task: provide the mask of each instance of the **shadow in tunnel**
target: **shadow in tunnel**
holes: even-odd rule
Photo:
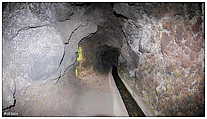
[[[96,52],[96,60],[95,65],[94,67],[97,72],[102,73],[107,73],[111,70],[112,66],[117,66],[118,60],[118,59],[120,52],[118,48],[113,47],[106,45],[105,45],[98,47],[98,48]]]
[[[115,81],[117,87],[120,93],[126,108],[130,117],[135,116],[137,116],[144,117],[145,115],[141,109],[131,95],[123,83],[118,74],[117,68],[118,67],[114,66],[112,68],[112,74]]]

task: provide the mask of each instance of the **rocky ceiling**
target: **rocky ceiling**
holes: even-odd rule
[[[34,85],[38,87],[43,84],[54,81],[57,83],[68,72],[75,72],[75,75],[81,79],[92,72],[105,73],[109,73],[112,66],[117,66],[119,75],[134,97],[144,112],[146,116],[204,116],[204,66],[204,3],[3,3],[3,44],[3,109],[7,110],[7,108],[16,105],[16,109],[24,115],[30,114],[31,108],[27,107],[28,111],[22,108],[28,94],[27,89],[35,91],[35,88],[29,88]],[[50,91],[54,89],[44,89]]]

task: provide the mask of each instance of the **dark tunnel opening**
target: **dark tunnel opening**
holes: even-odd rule
[[[2,110],[2,116],[91,116],[95,115],[100,116],[108,115],[119,116],[205,116],[205,111],[205,27],[205,3],[137,3],[90,3],[78,2],[44,3],[26,2],[22,3],[14,2],[4,2],[2,5]]]
[[[120,52],[118,48],[112,47],[107,45],[103,45],[103,46],[98,47],[96,53],[96,58],[95,67],[94,67],[96,71],[98,71],[100,73],[108,73],[111,69],[113,66],[117,66],[118,62],[118,58],[120,54]]]
[[[95,67],[96,71],[103,74],[103,73],[106,74],[112,71],[112,75],[115,81],[115,83],[120,93],[126,108],[128,112],[129,116],[142,116],[144,117],[145,115],[141,109],[133,98],[131,94],[129,92],[127,88],[126,88],[118,74],[118,58],[120,54],[120,49],[112,46],[107,45],[103,45],[98,47],[97,48],[95,52],[96,56],[95,57],[95,62],[96,60]]]

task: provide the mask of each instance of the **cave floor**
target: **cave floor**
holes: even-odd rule
[[[16,99],[17,100],[15,108],[9,110],[14,112],[18,113],[18,116],[129,116],[125,106],[117,88],[111,73],[107,75],[96,75],[95,73],[90,75],[84,80],[78,79],[75,76],[73,71],[69,71],[68,73],[57,82],[55,80],[51,81],[48,81],[43,84],[38,82],[34,83],[20,94],[17,94]]]

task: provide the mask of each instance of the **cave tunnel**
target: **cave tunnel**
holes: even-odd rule
[[[86,58],[86,64],[91,65],[95,71],[99,72],[100,73],[107,73],[111,71],[112,66],[117,66],[118,64],[118,58],[120,54],[120,48],[115,48],[117,47],[109,46],[104,44],[102,45],[93,43],[90,44],[93,45],[94,46],[90,46],[89,40],[89,42],[83,43],[80,42],[80,47],[82,47]]]
[[[205,116],[205,82],[205,66],[204,59],[205,55],[204,34],[204,15],[205,3],[100,3],[72,3],[68,2],[58,3],[16,3],[18,2],[9,3],[3,2],[2,5],[2,70],[2,116],[13,116],[17,117],[26,116],[119,116],[124,117],[133,116],[137,117],[150,116]]]
[[[117,48],[115,48],[107,46],[101,46],[100,48],[99,46],[99,50],[96,53],[96,60],[97,60],[95,68],[98,70],[96,71],[103,72],[109,72],[112,67],[113,66],[117,66],[118,63],[119,51]]]

